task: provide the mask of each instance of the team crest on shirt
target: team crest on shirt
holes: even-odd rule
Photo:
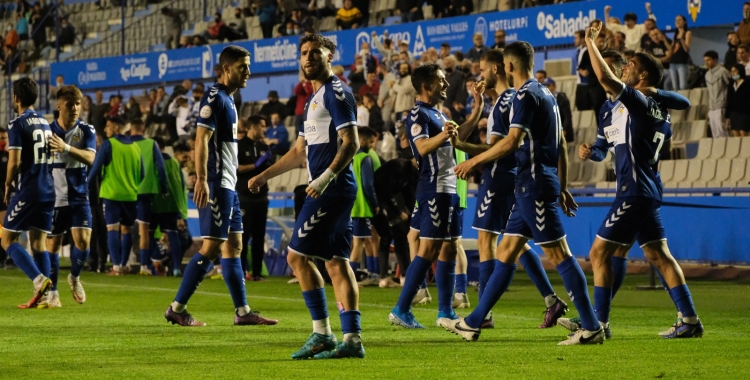
[[[200,116],[203,118],[209,118],[212,114],[212,110],[210,106],[208,105],[204,105],[200,110]]]
[[[314,102],[313,100],[312,107],[311,105],[313,111],[315,111],[318,105],[318,101],[316,99]]]
[[[417,124],[413,124],[411,128],[411,132],[412,136],[416,136],[420,134],[422,130],[422,129],[421,125]]]

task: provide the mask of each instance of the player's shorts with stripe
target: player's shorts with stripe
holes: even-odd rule
[[[597,233],[597,237],[610,242],[626,246],[632,244],[636,237],[640,246],[656,241],[666,240],[665,232],[660,215],[661,201],[652,198],[642,197],[621,197],[617,196],[606,217],[602,223]]]
[[[420,238],[432,240],[447,240],[460,238],[462,234],[463,211],[460,207],[460,200],[458,194],[440,193],[432,195],[418,197]]]
[[[106,225],[108,226],[119,224],[129,227],[134,225],[136,214],[136,209],[137,201],[118,201],[103,199],[103,206]]]
[[[372,238],[371,226],[371,222],[370,218],[352,218],[353,233],[353,237],[358,238]]]
[[[212,238],[222,240],[228,239],[229,233],[243,233],[242,216],[238,195],[234,189],[229,189],[221,187],[219,181],[208,183],[210,199],[206,207],[198,209],[199,217],[200,230],[202,238]]]
[[[82,205],[64,206],[54,208],[52,228],[52,232],[49,236],[58,236],[73,228],[87,229],[91,230],[92,222],[92,214],[89,204],[80,204]]]
[[[347,198],[331,194],[323,193],[319,198],[306,197],[303,205],[297,217],[289,247],[290,251],[304,256],[315,257],[328,261],[334,258],[344,259],[348,260],[349,256],[353,233],[351,213],[354,203],[354,198]]]
[[[154,194],[138,194],[137,207],[137,212],[136,221],[140,223],[149,223],[151,220],[153,202],[154,198]]]
[[[514,192],[515,186],[514,180],[515,176],[507,176],[504,180],[488,181],[483,179],[482,183],[477,194],[477,203],[472,228],[477,230],[500,234],[505,230],[512,208],[515,202],[515,196]]]
[[[410,224],[410,229],[418,231],[420,230],[420,221],[421,215],[418,203],[417,205],[415,205],[411,215]]]
[[[3,224],[3,229],[14,232],[28,231],[30,227],[46,233],[51,233],[54,205],[55,201],[41,202],[36,202],[29,200],[20,200],[14,196],[9,203]]]
[[[149,226],[149,230],[154,231],[158,228],[160,228],[162,232],[173,231],[177,231],[177,221],[183,217],[179,212],[174,212],[172,213],[152,213]]]
[[[516,202],[512,209],[511,214],[504,232],[504,236],[521,236],[534,241],[536,245],[551,243],[563,239],[565,235],[557,205],[557,196],[541,197],[537,199],[533,197],[516,197]]]

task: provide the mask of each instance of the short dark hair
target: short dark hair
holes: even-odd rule
[[[186,142],[184,143],[179,143],[174,145],[173,148],[174,152],[177,153],[185,153],[190,152],[190,148],[188,144]]]
[[[632,12],[629,12],[624,15],[624,21],[630,21],[637,22],[637,18],[638,19],[636,14]]]
[[[6,127],[4,127],[0,126],[0,133],[7,133],[8,131]]]
[[[510,58],[511,57],[516,59],[524,69],[532,69],[534,65],[534,49],[528,42],[524,41],[516,41],[507,45],[504,50],[504,55]]]
[[[120,126],[121,127],[125,126],[126,122],[125,121],[122,117],[116,116],[112,116],[114,117],[109,117],[107,120],[111,122]]]
[[[365,97],[366,98],[373,102],[375,102],[376,101],[375,96],[371,93],[368,92],[363,95],[363,101]]]
[[[247,120],[248,124],[252,127],[253,126],[262,126],[263,122],[266,122],[267,125],[267,121],[265,117],[261,115],[251,115]]]
[[[315,43],[335,54],[336,49],[336,45],[329,39],[319,34],[315,33],[314,34],[306,35],[300,40],[299,49],[306,43],[311,42]]]
[[[140,118],[135,118],[130,120],[131,128],[134,127],[140,128],[145,127],[145,125],[144,121]]]
[[[231,65],[241,59],[246,57],[250,57],[250,52],[244,48],[236,45],[231,45],[224,48],[220,54],[219,61],[219,65]]]
[[[78,101],[82,99],[82,94],[80,90],[74,85],[66,85],[68,86],[63,86],[58,89],[57,94],[57,99],[64,99],[69,100]]]
[[[735,63],[735,64],[731,66],[730,71],[732,67],[733,68],[737,69],[738,72],[741,80],[742,79],[744,80],[746,77],[746,73],[745,66],[739,63]]]
[[[547,73],[546,70],[537,70],[536,73],[540,73],[544,75],[546,77],[547,77]]]
[[[713,50],[709,50],[704,53],[704,57],[708,57],[715,60],[718,60],[719,56],[718,52],[717,52]]]
[[[584,39],[585,37],[585,30],[577,30],[575,33],[579,38]]]
[[[498,67],[498,75],[502,77],[502,78],[506,77],[504,66],[504,56],[502,51],[498,49],[491,49],[482,54],[479,61],[485,61],[493,64]]]
[[[633,58],[638,58],[639,63],[642,71],[646,71],[648,75],[648,81],[650,85],[655,86],[661,82],[663,78],[663,66],[661,62],[656,58],[652,55],[647,53],[641,52],[637,52]]]
[[[423,85],[429,83],[435,79],[440,68],[438,64],[424,64],[414,70],[411,76],[411,82],[418,95],[422,92]]]
[[[154,136],[153,139],[161,151],[163,151],[166,147],[165,139],[160,136]]]
[[[738,47],[738,49],[742,49],[746,51],[746,52],[750,52],[750,45],[746,44],[740,44]]]
[[[39,89],[37,83],[29,77],[25,77],[17,80],[13,82],[13,94],[19,98],[22,107],[27,107],[33,105],[37,101]]]
[[[613,58],[613,64],[621,69],[627,64],[627,60],[625,58],[621,53],[614,50],[608,50],[601,51],[601,55],[603,59],[609,58]]]
[[[440,46],[442,47],[449,48],[452,46],[447,42],[443,42]]]

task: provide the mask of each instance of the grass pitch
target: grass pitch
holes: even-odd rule
[[[745,324],[750,313],[749,284],[691,281],[691,290],[706,332],[702,339],[664,340],[655,334],[671,326],[676,314],[666,291],[637,291],[634,286],[648,282],[646,276],[629,276],[612,305],[613,338],[601,346],[556,347],[567,333],[561,326],[541,331],[535,327],[542,321],[543,301],[524,273],[518,272],[510,289],[494,309],[496,329],[483,331],[479,342],[467,343],[435,326],[436,304],[415,308],[415,316],[429,329],[413,331],[390,326],[386,318],[401,289],[365,288],[360,291],[364,343],[367,357],[363,360],[293,361],[288,356],[304,342],[312,328],[298,285],[287,285],[286,279],[274,278],[265,283],[246,283],[250,307],[280,321],[278,326],[233,327],[233,306],[223,281],[206,279],[190,303],[189,311],[199,320],[209,323],[205,328],[184,328],[168,324],[162,315],[176,293],[180,278],[126,276],[115,277],[86,273],[82,276],[89,300],[84,305],[75,304],[65,283],[60,289],[62,309],[20,310],[15,306],[29,299],[31,284],[19,270],[0,272],[0,379],[142,379],[196,379],[200,378],[301,379],[447,379],[451,378],[576,379],[662,378],[667,379],[747,379],[750,374],[750,325]],[[326,288],[334,332],[341,338],[332,289]],[[557,273],[549,273],[557,294],[566,294]],[[472,305],[477,302],[477,291],[469,290]],[[569,301],[571,308],[569,316],[577,315]],[[437,291],[431,286],[433,300]]]

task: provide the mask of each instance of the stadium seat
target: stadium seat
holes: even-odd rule
[[[726,146],[722,158],[731,159],[736,157],[739,155],[742,139],[734,137],[729,137],[731,138],[727,138]]]
[[[684,181],[686,179],[688,171],[688,164],[689,160],[675,160],[675,164],[673,174],[671,181],[676,182]]]
[[[570,162],[568,168],[568,182],[570,183],[578,181],[581,163],[579,162]]]
[[[718,159],[723,157],[725,153],[726,149],[727,142],[728,138],[713,138],[712,143],[711,152],[709,158]]]
[[[606,181],[607,171],[606,165],[604,163],[592,162],[593,166],[591,167],[590,174],[587,180],[587,182],[593,183],[597,183],[602,181]]]
[[[716,165],[716,171],[714,176],[713,181],[724,181],[729,179],[731,171],[731,165],[732,161],[729,159],[718,159]]]
[[[688,189],[692,188],[692,181],[683,181],[685,182],[680,182],[677,184],[677,188],[682,189]],[[679,193],[675,196],[682,197],[687,197],[693,195],[690,193]]]
[[[737,182],[741,180],[745,177],[746,161],[748,161],[744,158],[736,158],[731,160],[731,167],[729,179],[730,181]]]
[[[702,161],[701,171],[700,174],[699,181],[703,181],[705,182],[710,181],[714,179],[716,175],[717,165],[717,160],[710,158]]]
[[[713,143],[711,138],[702,138],[699,142],[697,155],[695,159],[705,159],[711,156],[712,146]]]
[[[280,190],[280,177],[275,177],[271,178],[268,182],[269,190],[271,192],[278,192],[283,190]]]
[[[697,88],[689,90],[688,100],[689,99],[691,106],[696,105],[701,105],[701,98],[703,93],[702,92],[700,88]]]
[[[676,161],[672,160],[667,160],[659,162],[659,171],[662,182],[667,182],[671,180],[674,174],[675,164]]]
[[[609,187],[609,183],[607,182],[598,182],[595,184],[595,188],[598,189],[608,189]],[[597,193],[593,195],[595,196],[593,197],[606,197],[609,195],[605,193]]]
[[[676,123],[682,122],[684,120],[685,116],[685,110],[670,110],[670,121],[673,125]]]
[[[742,137],[741,140],[741,147],[739,152],[738,157],[742,158],[746,158],[750,157],[750,137]],[[735,139],[739,139],[741,138],[735,137],[733,138]]]
[[[574,130],[577,130],[579,128],[580,118],[580,111],[572,111],[572,123]]]
[[[701,177],[702,169],[702,165],[705,160],[700,160],[694,159],[688,161],[688,168],[686,177],[685,181],[691,182],[699,180]]]
[[[676,92],[686,97],[687,99],[689,96],[689,90],[679,90]]]
[[[581,111],[580,119],[579,124],[579,128],[588,128],[596,126],[594,111],[590,110],[585,110],[587,111]]]
[[[706,124],[706,120],[698,120],[692,122],[690,128],[690,133],[688,141],[697,141],[707,136]],[[750,145],[749,147],[750,151]]]

